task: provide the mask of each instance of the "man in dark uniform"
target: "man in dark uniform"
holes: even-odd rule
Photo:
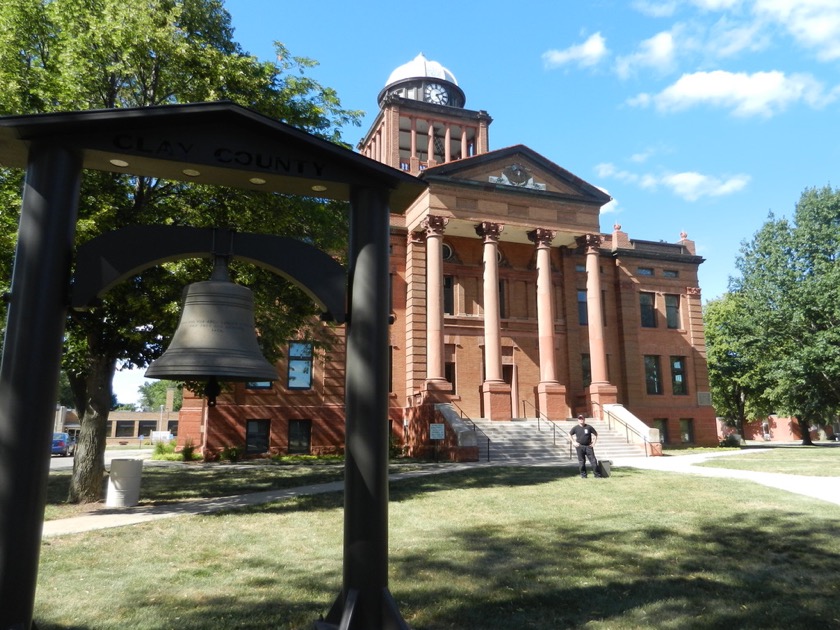
[[[597,431],[591,426],[586,424],[585,416],[581,413],[578,417],[578,425],[571,429],[570,435],[577,454],[580,474],[582,478],[587,478],[586,463],[586,459],[588,459],[596,477],[600,478],[602,476],[598,467],[594,452],[594,447],[598,438]]]

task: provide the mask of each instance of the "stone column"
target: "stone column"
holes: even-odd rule
[[[444,144],[445,142],[444,159],[445,163],[451,162],[451,128],[449,124],[446,124],[445,131],[445,137]]]
[[[411,115],[410,122],[410,140],[411,144],[410,148],[409,167],[409,172],[416,175],[420,172],[419,166],[420,162],[418,154],[417,141],[417,118]]]
[[[476,233],[483,239],[484,289],[483,293],[485,357],[485,379],[482,385],[483,407],[484,416],[492,420],[512,420],[511,402],[510,398],[511,388],[503,379],[501,356],[501,325],[499,297],[498,250],[498,240],[504,225],[488,222],[484,222],[476,226]]]
[[[427,141],[427,167],[431,167],[435,165],[434,152],[434,126],[433,121],[429,120],[428,122]]]
[[[426,378],[425,387],[427,392],[450,391],[452,386],[446,381],[444,371],[444,336],[443,271],[443,256],[442,252],[443,236],[448,219],[440,216],[428,216],[422,224],[425,232],[427,265],[426,276],[426,294],[427,299],[426,310]]]
[[[555,314],[550,253],[551,244],[556,232],[540,228],[528,233],[528,237],[536,245],[538,342],[540,366],[540,381],[536,389],[536,395],[539,411],[549,418],[565,418],[571,415],[566,399],[566,388],[557,381],[556,372],[555,343]]]
[[[600,255],[601,235],[587,234],[577,239],[577,244],[585,249],[587,280],[587,302],[590,360],[592,381],[587,393],[587,398],[590,414],[597,418],[603,417],[602,405],[617,402],[617,389],[608,382],[603,319],[603,306],[601,298],[600,265]]]

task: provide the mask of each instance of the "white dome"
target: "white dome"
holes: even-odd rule
[[[433,78],[447,81],[455,85],[458,85],[457,81],[453,74],[439,63],[435,61],[430,61],[426,59],[424,55],[421,53],[411,61],[395,69],[389,77],[385,85],[386,88],[391,85],[404,80],[419,78]]]

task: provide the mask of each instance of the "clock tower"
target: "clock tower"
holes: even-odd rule
[[[429,167],[485,153],[489,150],[488,128],[493,119],[485,112],[465,109],[466,97],[453,74],[438,62],[428,60],[420,53],[415,59],[393,70],[378,97],[379,112],[369,131],[357,147],[362,154],[373,159],[416,175]]]

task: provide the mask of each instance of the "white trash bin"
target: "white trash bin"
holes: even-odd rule
[[[106,501],[106,507],[130,507],[138,504],[140,491],[142,467],[143,461],[139,459],[112,459],[111,464]]]

